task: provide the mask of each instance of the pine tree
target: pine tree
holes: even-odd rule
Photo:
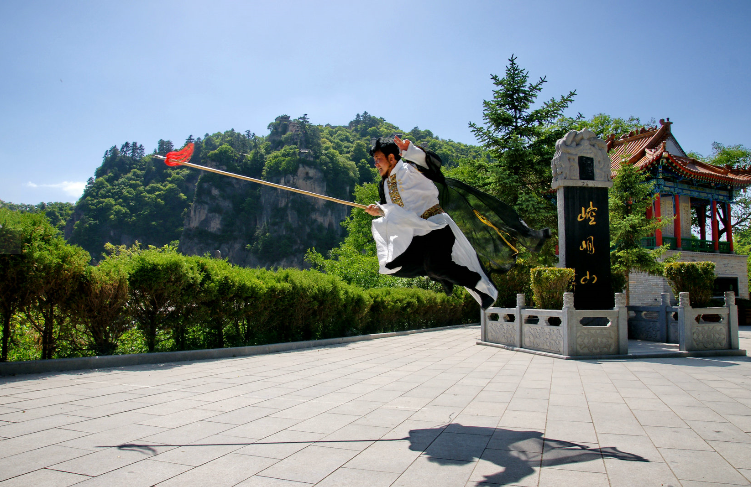
[[[556,141],[565,134],[566,129],[556,124],[576,95],[575,90],[557,99],[553,98],[532,109],[547,79],[543,77],[534,83],[529,83],[529,73],[516,63],[516,58],[512,55],[503,78],[491,74],[494,85],[493,100],[484,101],[483,117],[485,125],[469,124],[470,128],[494,159],[493,163],[478,162],[477,172],[481,176],[475,183],[483,186],[487,190],[515,208],[525,220],[533,226],[546,226],[555,227],[557,212],[549,193],[551,177],[550,162],[554,154]]]
[[[655,218],[647,218],[647,209],[651,207],[654,197],[653,193],[654,181],[647,182],[646,174],[624,161],[613,181],[613,186],[609,191],[609,198],[611,253],[611,269],[615,275],[624,278],[627,304],[629,300],[629,277],[632,270],[642,271],[654,275],[662,275],[664,265],[659,260],[667,248],[645,249],[641,243],[642,239],[653,235],[656,231],[670,222],[673,218],[662,218],[660,222]]]

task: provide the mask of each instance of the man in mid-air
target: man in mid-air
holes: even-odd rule
[[[376,244],[381,273],[402,277],[426,276],[440,283],[447,294],[452,293],[454,285],[464,286],[485,310],[496,301],[498,293],[493,283],[486,274],[473,247],[451,217],[443,209],[439,203],[439,190],[433,180],[442,179],[440,172],[440,161],[435,154],[430,153],[430,165],[426,152],[409,141],[396,137],[392,140],[386,137],[375,140],[370,152],[382,180],[379,185],[380,203],[370,205],[365,211],[370,215],[379,217],[372,222],[372,231]]]

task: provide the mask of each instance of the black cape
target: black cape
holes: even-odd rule
[[[484,269],[489,276],[494,273],[504,273],[512,268],[519,252],[520,245],[534,252],[539,250],[550,234],[549,229],[537,230],[532,229],[522,220],[514,209],[493,196],[489,195],[458,180],[444,177],[441,171],[442,162],[439,156],[433,152],[420,147],[425,152],[428,169],[410,162],[426,177],[435,183],[439,191],[439,204],[452,218],[473,246]],[[378,186],[381,205],[386,203],[383,180]]]

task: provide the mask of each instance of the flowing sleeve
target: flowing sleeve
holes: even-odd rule
[[[426,161],[426,153],[422,149],[418,147],[413,143],[410,142],[407,151],[401,151],[401,157],[407,160],[415,163],[423,168],[428,169],[428,165]]]

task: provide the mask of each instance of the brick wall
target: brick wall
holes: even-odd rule
[[[737,277],[739,285],[739,297],[749,299],[749,285],[747,267],[748,256],[742,255],[680,251],[680,262],[712,261],[716,264],[716,277]],[[631,272],[629,282],[630,294],[629,305],[653,305],[660,302],[660,293],[666,292],[672,295],[672,291],[668,283],[663,277],[651,276],[641,272]],[[667,251],[664,257],[668,257],[677,253],[676,251]]]

